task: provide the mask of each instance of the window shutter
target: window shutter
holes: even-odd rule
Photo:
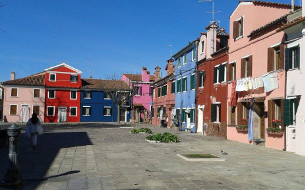
[[[198,81],[198,87],[202,87],[202,86],[203,72],[200,72],[198,78],[199,78]]]
[[[245,59],[241,59],[241,78],[244,78],[245,76],[245,66],[246,60]]]
[[[174,80],[171,84],[171,93],[175,93],[175,83]]]
[[[268,72],[273,71],[274,67],[273,69],[274,63],[274,49],[272,48],[268,48],[268,57],[267,70]]]
[[[219,82],[223,82],[224,80],[224,69],[225,65],[220,65],[219,68]]]
[[[162,96],[161,95],[161,90],[159,86],[158,91],[158,97]]]
[[[280,112],[281,116],[281,126],[284,127],[284,99],[281,99],[281,104],[280,108],[281,114]]]
[[[238,110],[237,119],[237,124],[240,125],[242,119],[244,119],[242,117],[243,113],[242,115],[243,110],[243,106],[241,102],[238,102],[237,105],[237,112]]]
[[[214,122],[216,121],[217,113],[217,109],[216,104],[211,104],[211,121]]]
[[[227,63],[226,66],[226,81],[231,81],[232,79],[231,80],[232,72],[232,64]]]
[[[214,68],[214,83],[217,83],[217,69],[219,68],[215,67]]]
[[[271,100],[269,100],[268,103],[268,127],[272,127],[272,121],[274,117],[274,112],[273,108],[274,102]]]
[[[167,95],[167,91],[168,91],[167,85],[165,85],[165,95]]]
[[[194,76],[196,75],[191,75],[190,79],[191,81],[190,80],[191,85],[191,89],[192,89],[196,88],[194,86],[194,81],[195,77]]]
[[[249,60],[248,69],[248,77],[252,77],[252,67],[253,63],[252,65],[253,60],[253,56],[251,56],[253,55],[249,56]]]
[[[284,69],[285,55],[285,46],[286,45],[282,44],[280,46],[280,59],[279,63],[280,61],[279,65],[279,69]]]
[[[290,58],[291,54],[291,49],[290,48],[286,48],[285,51],[285,69],[286,71],[290,69],[291,67],[290,66],[292,63]]]
[[[187,78],[185,78],[185,91],[187,91]]]
[[[233,39],[236,39],[238,34],[237,35],[238,29],[238,23],[239,22],[235,21],[233,23]]]
[[[185,91],[186,88],[185,83],[185,78],[183,78],[182,81],[182,91]]]
[[[283,116],[284,124],[285,126],[292,125],[293,123],[293,108],[292,103],[293,103],[292,99],[285,99],[283,102],[284,112]]]
[[[140,86],[139,89],[139,95],[142,96],[142,86]]]
[[[241,17],[240,24],[239,28],[240,27],[241,28],[241,32],[240,35],[243,36],[243,17]]]
[[[300,67],[300,46],[297,46],[296,55],[296,63],[295,67],[299,69]]]
[[[191,109],[190,112],[190,122],[193,123],[194,121],[194,109]]]
[[[237,124],[236,123],[235,119],[236,120],[235,116],[236,108],[237,107],[233,107],[232,105],[231,110],[231,115],[230,113],[231,117],[231,123],[229,124],[233,125]]]

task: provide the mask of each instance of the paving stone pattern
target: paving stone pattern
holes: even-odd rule
[[[93,124],[84,126],[80,124],[72,126],[46,126],[44,135],[39,136],[37,152],[31,149],[29,140],[23,133],[20,138],[20,157],[19,161],[23,179],[23,189],[68,190],[89,189],[87,190],[112,189],[158,189],[163,190],[168,189],[177,190],[184,189],[188,190],[205,189],[209,190],[214,189],[294,189],[305,189],[305,157],[299,156],[292,153],[270,149],[260,146],[250,145],[226,140],[216,137],[208,137],[198,134],[194,134],[148,125],[133,124],[134,128],[146,127],[151,128],[154,133],[169,131],[176,134],[181,139],[181,143],[150,143],[145,141],[146,134],[132,134],[128,132],[132,129],[119,128],[123,126],[130,126],[130,124]],[[189,153],[209,153],[227,159],[223,162],[187,162],[176,155]],[[8,166],[7,161],[7,146],[0,145],[0,176],[2,180]],[[225,150],[229,155],[222,155],[220,150]]]

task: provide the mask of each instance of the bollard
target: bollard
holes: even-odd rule
[[[4,178],[1,182],[0,184],[1,186],[12,187],[16,187],[21,185],[22,183],[22,179],[20,171],[18,165],[18,137],[20,134],[21,130],[14,122],[7,130],[7,131],[9,139],[9,169],[8,169]]]

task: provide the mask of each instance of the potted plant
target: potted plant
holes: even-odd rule
[[[245,119],[242,119],[240,123],[236,128],[237,131],[240,132],[247,132],[248,130],[248,123],[247,119],[243,118]]]
[[[281,120],[273,119],[272,122],[272,127],[268,127],[267,129],[267,133],[273,135],[283,135],[284,131],[283,127],[281,125]]]

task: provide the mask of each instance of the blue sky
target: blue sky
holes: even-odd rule
[[[212,10],[212,4],[208,2],[200,3],[196,0],[42,0],[2,0],[4,7],[0,8],[0,81],[9,80],[11,71],[15,71],[17,79],[23,77],[40,72],[47,68],[64,62],[82,71],[82,78],[88,78],[90,74],[95,78],[106,79],[113,75],[120,76],[124,73],[140,73],[143,66],[147,67],[153,75],[155,67],[159,65],[163,70],[170,55],[175,53],[200,36],[200,32],[204,32],[212,17],[208,12]],[[215,0],[215,10],[222,11],[215,16],[220,22],[220,26],[229,29],[229,16],[238,4],[238,0]],[[290,3],[290,0],[277,0],[271,2]],[[300,4],[300,0],[296,0],[296,4]]]

